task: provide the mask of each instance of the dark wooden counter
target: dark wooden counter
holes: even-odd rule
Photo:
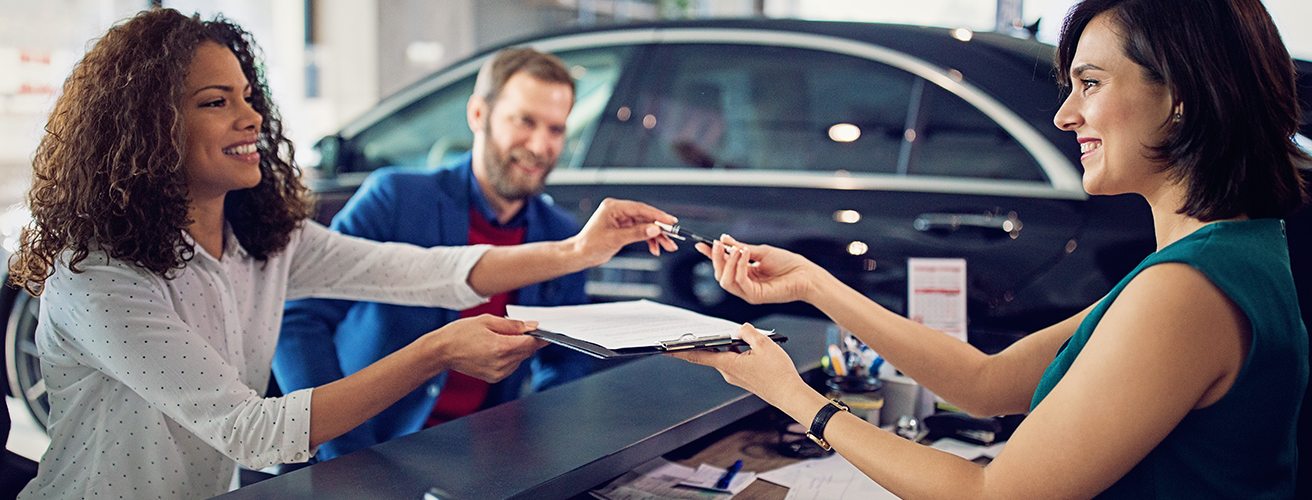
[[[633,361],[593,376],[366,449],[254,484],[216,498],[226,499],[419,499],[434,486],[446,493],[442,500],[570,498],[765,407],[760,399],[724,382],[717,371],[664,356],[654,356]],[[811,369],[825,352],[824,333],[828,321],[788,316],[771,316],[755,322],[759,328],[774,329],[790,338],[783,345],[801,369]]]

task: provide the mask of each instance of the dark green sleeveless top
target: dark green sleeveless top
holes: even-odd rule
[[[1170,262],[1185,263],[1199,270],[1246,314],[1252,330],[1252,347],[1230,391],[1212,406],[1189,412],[1171,433],[1134,468],[1097,498],[1136,499],[1197,499],[1220,498],[1243,499],[1292,498],[1297,461],[1296,430],[1298,411],[1308,379],[1308,336],[1301,319],[1291,272],[1283,221],[1276,219],[1214,222],[1146,258],[1095,306],[1046,370],[1033,397],[1031,408],[1037,407],[1068,370],[1086,344],[1102,316],[1130,280],[1148,266]]]

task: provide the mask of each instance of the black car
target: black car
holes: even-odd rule
[[[929,27],[787,20],[717,20],[627,25],[559,33],[513,42],[556,53],[570,66],[579,88],[565,149],[546,190],[556,203],[585,219],[603,197],[645,200],[679,217],[684,227],[703,235],[731,234],[743,241],[768,243],[802,253],[887,307],[905,313],[908,257],[950,257],[966,259],[970,332],[979,345],[1006,341],[1070,315],[1094,302],[1155,247],[1147,205],[1137,196],[1090,197],[1082,190],[1078,147],[1071,133],[1059,131],[1051,121],[1061,102],[1049,45],[998,34]],[[463,115],[477,69],[500,46],[456,64],[404,90],[319,144],[322,157],[314,187],[322,199],[321,221],[327,222],[371,170],[390,165],[436,167],[468,150],[473,139]],[[598,300],[648,298],[737,320],[781,310],[781,306],[753,307],[725,294],[712,279],[708,262],[690,250],[656,259],[634,250],[591,272],[588,292]],[[784,310],[806,313],[808,308],[784,306]]]
[[[1051,124],[1061,101],[1049,45],[999,34],[914,26],[784,20],[719,20],[626,25],[564,32],[514,42],[560,55],[579,84],[576,104],[568,122],[568,141],[546,191],[555,203],[586,219],[603,197],[645,201],[679,217],[683,227],[701,235],[731,234],[742,241],[771,244],[801,253],[891,310],[906,313],[909,257],[965,259],[969,341],[993,352],[1028,332],[1047,326],[1094,303],[1155,247],[1148,205],[1138,196],[1090,197],[1083,190],[1076,138]],[[320,197],[319,220],[326,224],[372,170],[385,166],[437,167],[466,152],[473,142],[464,114],[477,70],[499,46],[455,64],[394,95],[317,146],[322,159],[310,184]],[[706,259],[689,249],[655,258],[636,247],[591,272],[587,290],[595,300],[651,299],[739,321],[772,312],[817,313],[803,304],[752,306],[722,292]],[[23,314],[9,314],[8,363],[11,392],[24,395],[40,420],[46,407],[31,343],[36,301],[11,289],[1,300]]]
[[[953,257],[967,259],[969,323],[973,331],[1027,332],[1073,313],[1094,302],[1151,250],[1154,242],[1146,203],[1136,197],[1090,197],[1082,191],[1075,138],[1051,125],[1061,101],[1054,78],[1051,46],[1001,35],[939,28],[830,22],[735,20],[634,25],[550,35],[521,42],[560,55],[579,82],[578,101],[569,121],[569,139],[546,192],[559,204],[585,219],[601,198],[614,197],[646,201],[681,218],[684,227],[703,235],[729,233],[743,241],[767,243],[800,252],[892,310],[906,312],[908,257]],[[463,115],[475,73],[490,51],[447,69],[391,98],[320,145],[322,160],[315,188],[322,195],[325,221],[371,170],[388,165],[437,166],[468,149],[472,138]],[[588,292],[598,299],[647,298],[744,321],[779,307],[752,307],[724,293],[713,281],[708,263],[693,251],[657,258],[633,251],[592,272]]]

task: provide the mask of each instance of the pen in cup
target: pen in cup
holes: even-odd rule
[[[731,482],[734,477],[741,469],[743,464],[742,460],[737,460],[734,464],[730,466],[724,474],[720,478],[714,486],[718,489],[728,489]]]
[[[828,347],[828,352],[832,368],[837,376],[847,376],[847,364],[844,355],[836,344],[830,344]]]

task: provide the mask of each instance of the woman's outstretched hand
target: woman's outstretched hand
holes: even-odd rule
[[[740,243],[726,234],[709,246],[704,243],[698,243],[695,248],[712,260],[716,279],[725,290],[753,304],[789,302],[799,300],[807,300],[818,278],[828,273],[799,254],[767,245],[748,245]]]
[[[749,324],[744,324],[739,330],[740,337],[752,348],[745,352],[696,350],[673,353],[668,355],[687,361],[716,368],[728,383],[745,389],[759,396],[768,403],[777,406],[790,391],[807,389],[790,357],[779,345]]]

